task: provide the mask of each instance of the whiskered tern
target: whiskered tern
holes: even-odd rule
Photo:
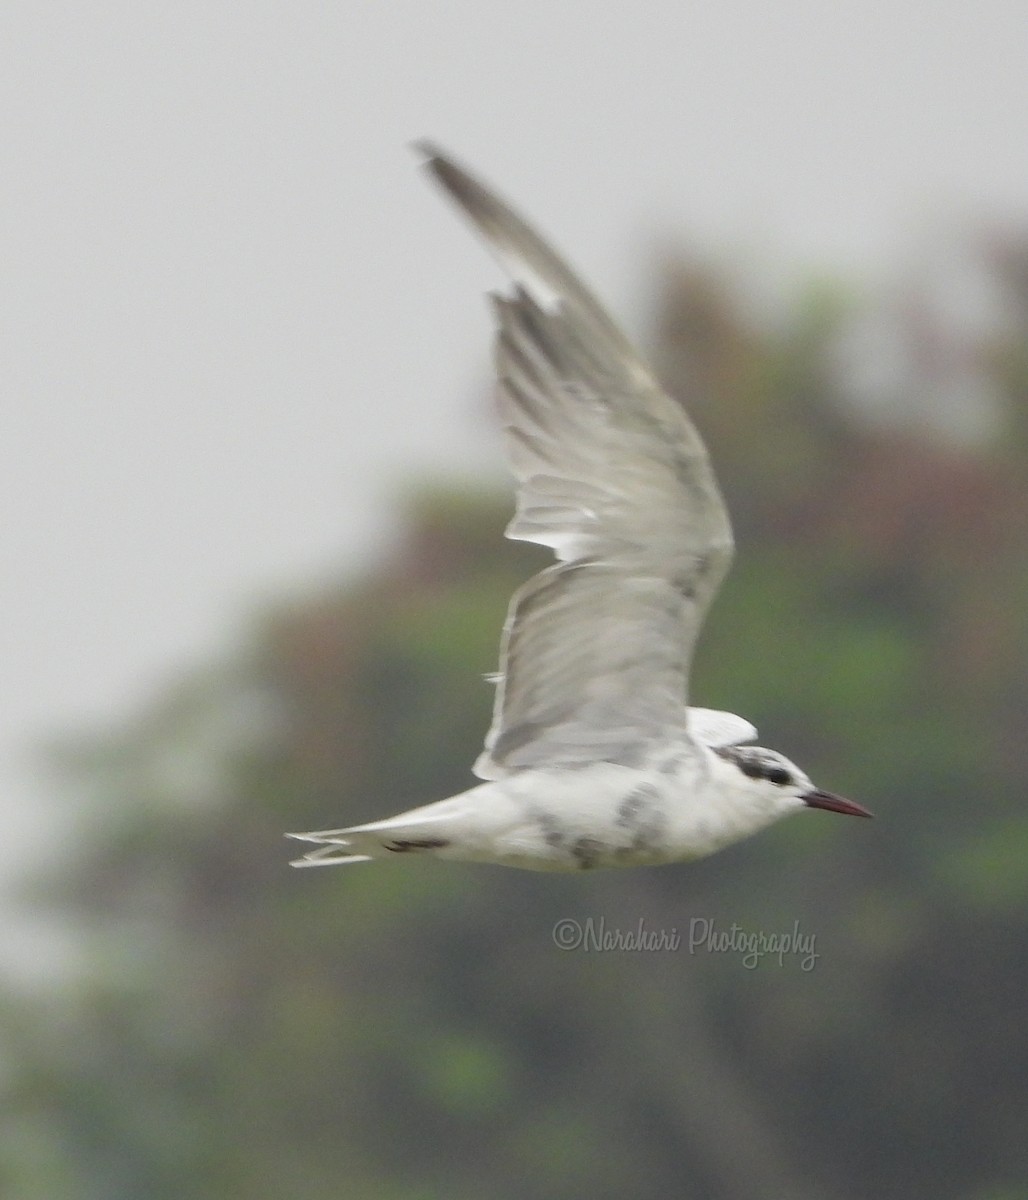
[[[747,744],[757,737],[755,727],[740,716],[686,705],[690,663],[702,622],[734,554],[730,523],[704,444],[682,406],[666,394],[635,348],[587,287],[537,233],[490,189],[434,146],[422,144],[427,171],[476,228],[515,283],[511,294],[492,297],[497,327],[495,359],[507,454],[517,485],[517,506],[506,536],[549,546],[558,560],[525,583],[513,597],[503,632],[493,721],[474,771],[483,783],[454,796],[370,824],[291,835],[316,847],[292,864],[303,867],[349,864],[419,855],[545,870],[664,864],[703,857],[794,812],[813,808],[867,817],[867,809],[815,786],[802,770],[777,751]]]

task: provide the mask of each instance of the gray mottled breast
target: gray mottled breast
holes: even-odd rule
[[[668,826],[667,799],[654,783],[645,782],[634,784],[589,830],[567,819],[560,813],[542,806],[532,806],[528,818],[538,828],[540,840],[552,854],[566,859],[569,869],[586,870],[602,866],[617,866],[659,861],[664,860],[663,841]]]

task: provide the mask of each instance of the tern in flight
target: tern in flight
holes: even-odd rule
[[[473,771],[483,782],[455,796],[368,824],[289,836],[316,845],[295,866],[329,866],[421,855],[547,871],[662,864],[704,857],[794,812],[812,808],[868,817],[867,809],[815,786],[803,771],[777,751],[746,744],[757,736],[753,724],[733,714],[686,705],[689,668],[701,624],[733,557],[732,529],[704,444],[682,406],[664,392],[646,363],[586,286],[536,232],[491,190],[437,148],[422,145],[428,172],[480,233],[514,282],[512,293],[493,297],[496,322],[495,360],[507,455],[517,484],[517,506],[506,536],[551,547],[558,561],[533,577],[513,596],[502,637],[500,671],[491,729]]]

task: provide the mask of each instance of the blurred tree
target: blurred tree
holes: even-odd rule
[[[985,451],[862,421],[849,403],[834,349],[851,313],[833,289],[814,289],[772,330],[759,328],[713,274],[674,264],[665,277],[655,356],[706,434],[736,522],[740,558],[708,625],[696,671],[695,699],[756,718],[764,738],[879,812],[871,827],[811,815],[693,866],[568,878],[421,862],[293,874],[281,830],[365,820],[463,789],[488,721],[497,638],[510,591],[545,558],[500,538],[509,500],[430,488],[409,498],[406,541],[371,576],[258,618],[239,652],[189,679],[116,737],[63,748],[61,761],[83,797],[70,858],[39,882],[39,898],[79,931],[80,959],[47,997],[9,998],[0,1016],[8,1035],[0,1187],[25,1200],[162,1200],[179,1197],[422,1200],[459,1194],[571,1197],[854,1198],[876,1193],[939,1200],[1012,1200],[1027,1175],[1024,1029],[1027,820],[1024,810],[1028,558],[1027,301],[1016,248],[999,263],[1020,298],[1012,333],[983,349],[981,370],[1007,399],[1009,437]],[[817,968],[688,950],[691,919],[772,932],[799,927],[817,938]],[[550,934],[560,918],[680,932],[678,953],[560,952]]]

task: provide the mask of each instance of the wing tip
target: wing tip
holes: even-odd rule
[[[409,150],[414,154],[422,158],[424,166],[431,168],[434,162],[449,162],[450,158],[437,142],[428,137],[420,137],[408,143]]]
[[[436,142],[429,138],[419,138],[410,143],[410,149],[422,158],[422,167],[452,196],[464,207],[473,212],[482,204],[484,189],[467,170],[460,166],[455,158],[449,154]]]

